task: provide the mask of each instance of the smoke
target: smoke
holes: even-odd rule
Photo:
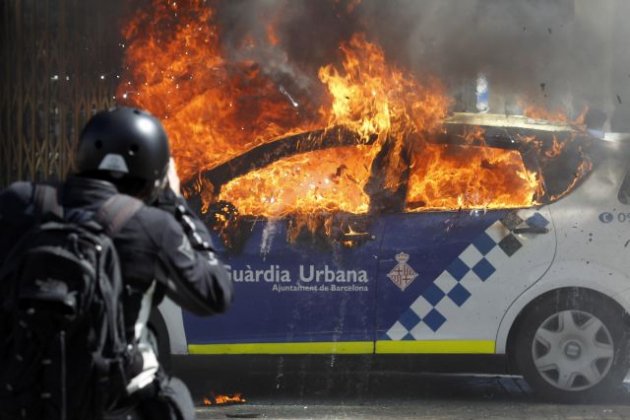
[[[225,47],[234,59],[251,60],[259,64],[264,71],[279,83],[288,86],[290,91],[297,89],[304,95],[317,95],[316,87],[317,71],[321,65],[328,63],[335,58],[340,42],[348,38],[360,29],[355,15],[348,14],[346,6],[338,1],[332,0],[313,1],[305,0],[262,0],[258,1],[236,0],[216,3],[219,19],[223,32],[221,37]],[[277,44],[273,43],[276,36]]]
[[[469,94],[478,75],[483,72],[490,82],[491,112],[504,112],[520,98],[550,108],[562,107],[577,114],[585,105],[611,112],[620,105],[619,90],[630,97],[624,87],[630,79],[628,40],[630,29],[618,16],[628,16],[630,6],[623,0],[488,0],[348,0],[263,0],[257,1],[233,0],[218,3],[218,16],[224,29],[225,46],[238,58],[252,59],[259,63],[268,74],[292,83],[307,92],[312,86],[319,66],[338,60],[338,45],[356,32],[364,32],[368,38],[382,46],[388,58],[398,65],[411,70],[420,79],[428,74],[435,74],[449,86],[454,96]],[[241,49],[248,36],[254,39],[270,39],[269,26],[274,28],[274,34],[279,40],[276,45],[257,43],[257,48]]]
[[[490,82],[491,98],[494,92],[494,110],[501,113],[501,98],[507,106],[510,98],[521,97],[549,108],[563,107],[578,113],[583,106],[604,107],[611,99],[606,91],[609,87],[612,69],[611,65],[612,17],[621,2],[612,0],[594,3],[577,0],[481,0],[462,2],[450,0],[420,2],[408,1],[393,2],[400,6],[393,14],[392,21],[400,17],[402,22],[412,22],[405,29],[401,29],[392,37],[385,28],[379,35],[390,50],[397,45],[406,45],[406,58],[415,70],[435,72],[454,85],[470,79],[483,72]],[[370,15],[378,17],[382,2],[369,1]],[[401,36],[400,32],[408,33],[408,37]]]

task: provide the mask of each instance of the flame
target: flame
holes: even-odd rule
[[[182,181],[192,187],[190,191],[202,198],[204,212],[213,204],[230,203],[233,207],[215,214],[216,223],[232,223],[234,216],[249,215],[273,218],[290,215],[302,216],[292,220],[289,235],[295,237],[302,227],[332,232],[331,217],[316,215],[338,210],[355,214],[368,213],[372,204],[366,190],[377,161],[384,174],[378,189],[397,192],[408,166],[404,153],[411,151],[411,168],[407,193],[408,211],[469,208],[528,207],[536,204],[544,184],[540,175],[525,168],[518,152],[485,147],[485,131],[477,126],[461,134],[465,146],[457,148],[433,143],[445,130],[443,123],[451,103],[443,83],[431,76],[418,77],[389,63],[382,49],[363,34],[356,34],[340,45],[338,62],[321,64],[309,93],[276,80],[254,61],[241,58],[261,43],[268,49],[278,48],[283,43],[274,23],[281,19],[274,16],[262,37],[244,34],[238,46],[242,55],[223,51],[215,13],[204,0],[188,0],[182,4],[172,1],[152,0],[152,7],[137,13],[123,29],[126,42],[124,77],[116,92],[119,103],[146,108],[163,120]],[[356,135],[358,144],[311,151],[275,160],[219,186],[203,176],[204,172],[216,168],[258,146],[295,134],[323,129],[321,136],[334,127],[341,127]],[[555,121],[567,121],[565,113],[542,114],[530,106],[525,113],[530,116]],[[546,151],[550,160],[563,151],[561,143]],[[348,2],[348,14],[356,8],[360,0]]]
[[[381,135],[394,134],[398,139],[411,132],[435,132],[440,130],[450,103],[443,86],[436,79],[427,79],[425,84],[421,84],[410,75],[394,67],[387,63],[383,52],[378,46],[367,41],[364,35],[359,34],[352,37],[348,43],[341,45],[340,49],[344,57],[342,72],[332,65],[323,66],[319,72],[319,78],[326,85],[333,100],[330,110],[323,109],[322,113],[327,114],[329,125],[344,125],[352,129],[366,138],[375,132]]]
[[[203,404],[206,406],[218,405],[233,404],[245,403],[246,399],[242,398],[242,393],[236,393],[231,396],[227,395],[223,395],[219,394],[219,395],[212,394],[212,398],[204,397],[203,400]]]
[[[400,172],[404,169],[404,164],[400,159],[402,146],[409,134],[428,135],[441,131],[443,121],[446,116],[450,102],[443,86],[436,79],[428,78],[424,83],[420,83],[412,76],[387,63],[384,53],[378,46],[367,41],[364,35],[359,34],[352,37],[348,43],[341,45],[340,49],[344,57],[341,71],[332,65],[323,66],[319,72],[319,78],[325,84],[332,99],[330,109],[323,109],[321,113],[328,116],[328,125],[343,125],[358,133],[364,139],[375,133],[379,136],[377,144],[382,146],[386,141],[393,141],[394,145],[387,166],[385,188],[394,189],[398,186]]]
[[[486,144],[485,139],[485,131],[482,127],[476,126],[471,127],[467,127],[461,137],[463,139],[463,143],[467,145],[475,145],[482,146]]]
[[[520,158],[518,151],[483,147],[427,144],[424,148],[413,155],[407,202],[408,210],[417,211],[468,208],[515,208],[530,206],[538,185],[537,176],[527,171]]]
[[[247,401],[243,398],[242,398],[240,393],[236,393],[232,396],[224,395],[219,395],[215,396],[215,403],[219,405],[223,404],[232,403],[243,403]]]
[[[269,44],[276,46],[280,43],[280,39],[277,33],[274,25],[270,23],[266,27],[266,33]]]
[[[567,145],[569,143],[565,142],[560,142],[556,136],[554,135],[552,138],[552,142],[551,147],[550,147],[544,152],[544,156],[547,158],[552,159],[558,157],[562,152]]]
[[[369,198],[363,189],[369,177],[373,149],[369,146],[357,146],[322,150],[293,156],[274,163],[265,168],[251,172],[226,184],[219,195],[219,200],[231,202],[234,206],[247,214],[274,217],[284,216],[290,213],[308,213],[338,210],[361,214],[368,212]]]
[[[179,174],[183,181],[189,180],[201,171],[214,167],[266,141],[293,131],[306,131],[320,126],[298,111],[270,78],[253,62],[228,60],[220,44],[219,33],[213,10],[202,0],[191,0],[181,3],[153,0],[151,7],[139,13],[124,27],[123,34],[126,40],[124,81],[117,88],[117,98],[119,102],[148,109],[162,119],[170,139],[173,155],[177,163]]]
[[[523,115],[535,120],[540,120],[552,123],[568,124],[579,127],[584,125],[586,115],[589,109],[586,105],[583,107],[579,115],[575,118],[571,118],[568,111],[562,107],[556,107],[554,110],[534,103],[526,103],[521,100],[520,104],[523,109]]]
[[[531,104],[524,106],[523,115],[535,120],[541,120],[550,122],[563,123],[568,123],[571,121],[566,111],[561,109],[549,110],[549,109]]]

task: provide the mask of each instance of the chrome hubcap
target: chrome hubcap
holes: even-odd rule
[[[589,313],[576,310],[566,310],[554,314],[545,320],[536,331],[532,345],[532,355],[535,366],[541,376],[554,387],[567,391],[578,391],[587,389],[597,384],[608,374],[614,358],[614,345],[611,334],[601,320]]]

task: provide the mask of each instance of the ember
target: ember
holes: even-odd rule
[[[206,406],[227,405],[236,404],[241,404],[246,402],[246,398],[245,400],[240,393],[236,393],[231,396],[218,394],[218,395],[212,394],[210,398],[206,397],[203,398],[203,404]]]

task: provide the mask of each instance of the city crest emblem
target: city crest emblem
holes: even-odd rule
[[[413,282],[418,275],[413,268],[406,263],[409,259],[409,255],[403,252],[396,254],[395,258],[399,263],[386,275],[390,280],[403,291]]]

